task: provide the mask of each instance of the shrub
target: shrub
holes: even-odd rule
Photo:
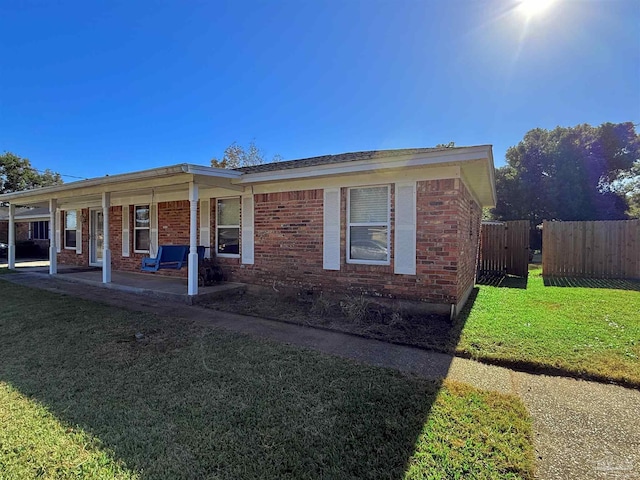
[[[369,312],[370,302],[361,295],[359,296],[349,296],[340,302],[340,307],[346,318],[355,323],[361,323],[369,318]]]
[[[332,302],[321,293],[321,294],[314,298],[312,305],[310,310],[312,314],[320,316],[325,316],[330,314],[334,306]]]

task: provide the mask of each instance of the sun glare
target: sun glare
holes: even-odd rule
[[[519,10],[529,17],[539,16],[547,10],[556,0],[521,0],[518,6]]]

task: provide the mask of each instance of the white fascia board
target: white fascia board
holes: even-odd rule
[[[177,165],[173,166],[165,167],[129,173],[112,175],[67,183],[59,185],[44,187],[23,191],[4,194],[0,195],[0,201],[9,201],[23,197],[61,192],[69,190],[99,186],[104,186],[115,183],[128,182],[159,177],[169,176],[184,173],[183,169],[184,165]]]
[[[485,160],[490,161],[491,146],[485,146],[453,148],[449,150],[442,150],[435,152],[428,152],[417,155],[407,155],[387,157],[357,161],[351,161],[272,171],[266,172],[248,173],[232,183],[247,184],[316,177],[358,173],[367,171],[427,166],[443,164],[456,164],[469,161]]]
[[[0,195],[0,202],[10,202],[19,203],[21,200],[25,202],[40,200],[44,197],[55,198],[55,194],[79,190],[96,189],[96,192],[111,191],[108,187],[114,185],[170,177],[189,177],[195,175],[232,179],[241,176],[241,172],[224,169],[188,164],[180,164],[172,166],[164,167],[122,174],[111,175],[59,185],[44,187],[18,192],[14,192]],[[190,178],[181,178],[177,183],[183,183],[188,182]]]
[[[242,172],[237,171],[228,169],[189,164],[184,164],[182,167],[184,173],[211,177],[232,178],[237,178],[242,176]]]
[[[18,221],[40,221],[49,220],[50,216],[50,214],[40,214],[36,215],[16,215],[15,220]]]

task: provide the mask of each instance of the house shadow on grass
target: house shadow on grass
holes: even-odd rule
[[[3,284],[1,289],[11,289],[0,316],[0,382],[8,383],[32,400],[41,403],[62,422],[98,438],[100,444],[144,479],[189,478],[402,478],[441,385],[310,351],[224,332],[166,318],[122,310],[74,298]],[[40,306],[26,315],[18,314],[36,295]]]
[[[625,290],[640,291],[640,280],[626,279],[606,279],[590,278],[568,277],[556,277],[544,276],[544,285],[548,287],[572,287],[593,288],[612,289]]]
[[[493,272],[480,272],[477,277],[476,282],[477,285],[482,285],[498,287],[522,289],[526,289],[527,285],[528,277],[520,277]]]

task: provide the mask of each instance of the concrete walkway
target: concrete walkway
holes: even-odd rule
[[[72,295],[121,307],[192,320],[208,325],[308,348],[378,366],[396,369],[430,379],[445,378],[470,384],[479,388],[514,394],[522,399],[534,419],[535,442],[537,458],[537,477],[543,479],[640,479],[640,391],[621,387],[565,378],[527,374],[434,352],[365,339],[341,333],[327,331],[191,306],[179,305],[156,298],[138,296],[129,292],[117,291],[70,282],[36,273],[4,274],[1,279],[24,285]]]

